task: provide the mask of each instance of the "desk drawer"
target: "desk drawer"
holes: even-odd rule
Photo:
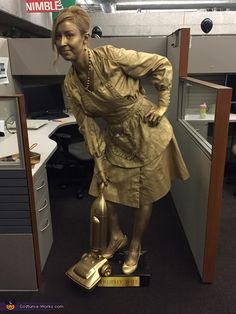
[[[51,248],[53,241],[52,223],[51,218],[50,206],[50,202],[48,188],[47,173],[45,168],[39,173],[34,178],[34,187],[35,205],[37,224],[37,230],[38,234],[39,246],[41,266],[41,270],[43,270],[45,264]]]
[[[50,251],[52,245],[53,239],[52,225],[50,207],[49,198],[48,193],[45,192],[37,203],[36,209],[37,225],[39,244],[40,255],[41,267],[42,271]]]
[[[50,213],[50,204],[49,197],[48,193],[44,193],[41,198],[41,199],[37,201],[35,208],[36,209],[37,223],[39,223],[42,216],[43,218],[49,211]]]
[[[53,241],[52,225],[50,212],[48,212],[48,214],[43,217],[38,225],[38,236],[39,242],[40,256],[41,266],[41,270],[43,270],[44,266],[50,251]]]
[[[41,175],[35,183],[34,181],[34,192],[36,207],[37,205],[37,204],[41,199],[43,195],[43,194],[47,193],[48,195],[48,185],[46,169],[45,168]]]

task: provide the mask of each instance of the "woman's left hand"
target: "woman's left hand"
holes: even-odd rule
[[[152,126],[156,126],[158,124],[162,117],[165,113],[167,109],[167,107],[163,106],[159,106],[161,107],[155,107],[150,110],[145,116],[145,122],[149,123]]]

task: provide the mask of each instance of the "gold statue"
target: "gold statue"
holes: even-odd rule
[[[127,257],[123,263],[122,270],[125,274],[131,274],[137,269],[141,250],[141,241],[152,212],[152,203],[158,200],[169,192],[172,179],[179,178],[185,180],[189,175],[175,139],[171,125],[164,115],[169,105],[172,77],[172,65],[165,56],[113,47],[109,45],[92,49],[88,48],[90,21],[88,15],[78,4],[62,10],[54,22],[52,34],[52,43],[58,54],[73,64],[65,78],[64,87],[74,115],[79,126],[80,131],[84,136],[88,149],[95,161],[94,175],[90,187],[90,195],[99,196],[99,186],[102,181],[105,185],[103,192],[108,208],[108,218],[110,234],[110,241],[103,253],[103,257],[107,259],[111,258],[117,250],[124,248],[127,243],[127,237],[123,234],[118,221],[117,205],[122,204],[135,208],[135,220]],[[140,80],[148,76],[152,76],[152,82],[157,91],[157,105],[150,101],[141,85]],[[106,124],[105,129],[99,128],[95,120],[96,117],[102,117]]]

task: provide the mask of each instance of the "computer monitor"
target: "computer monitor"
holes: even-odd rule
[[[50,116],[55,117],[55,115],[62,113],[65,109],[64,99],[61,87],[61,84],[51,84],[47,85],[26,85],[22,87],[25,98],[26,108],[26,113],[28,118],[34,119],[41,118],[50,119]]]

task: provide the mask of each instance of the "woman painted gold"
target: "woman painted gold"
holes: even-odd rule
[[[105,182],[104,196],[107,202],[109,215],[110,241],[103,256],[110,259],[116,251],[124,247],[127,243],[127,237],[123,234],[118,221],[117,204],[127,205],[135,208],[135,218],[132,237],[129,248],[128,255],[122,267],[123,273],[132,274],[137,268],[141,250],[141,240],[150,218],[152,210],[152,203],[167,194],[171,186],[171,180],[178,178],[184,179],[188,178],[188,173],[177,144],[170,124],[164,115],[169,104],[172,76],[172,67],[167,58],[161,55],[116,48],[112,46],[103,46],[93,49],[88,49],[90,23],[88,14],[77,5],[62,10],[54,22],[52,41],[59,55],[72,63],[71,67],[65,79],[64,86],[81,133],[83,134],[89,151],[95,161],[94,175],[90,187],[90,195],[98,196],[100,183]],[[158,93],[157,104],[152,103],[147,97],[140,83],[141,79],[152,75],[152,82]],[[105,119],[106,125],[105,129],[100,129],[95,121],[96,116]]]

